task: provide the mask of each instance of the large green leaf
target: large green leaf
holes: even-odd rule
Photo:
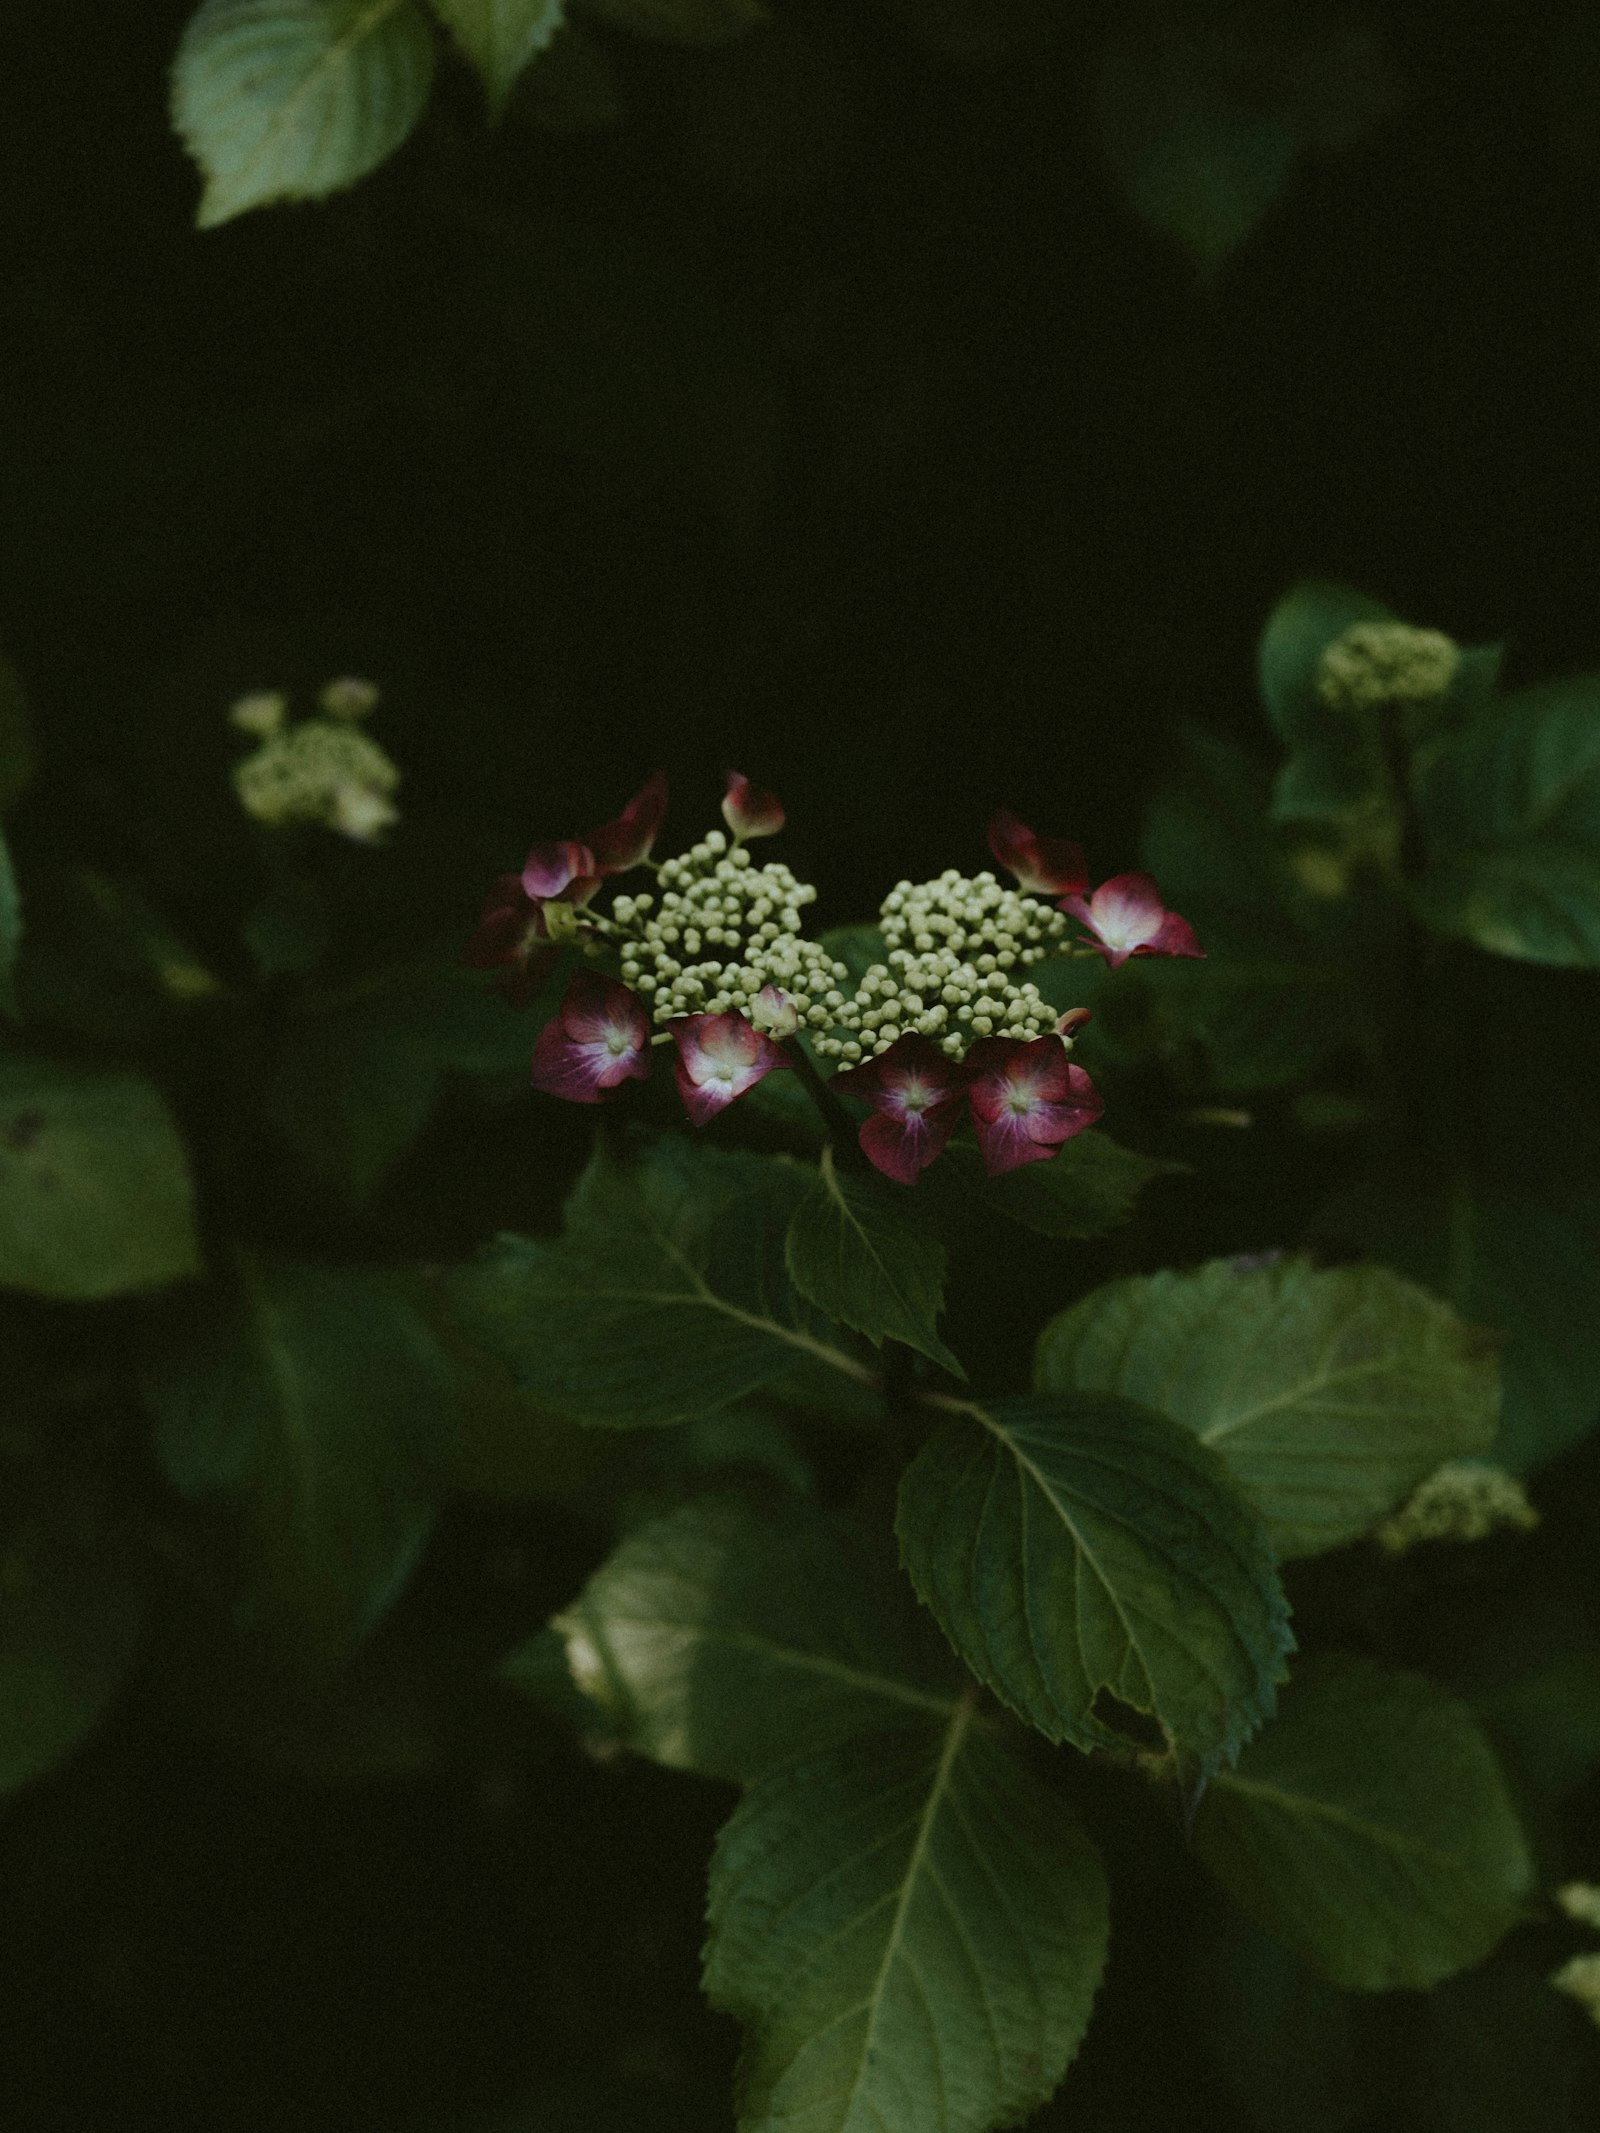
[[[138,1648],[143,1609],[128,1539],[101,1475],[81,1464],[67,1463],[32,1472],[9,1467],[0,1546],[0,1794],[8,1793],[57,1766],[95,1726],[116,1698]]]
[[[897,1206],[890,1189],[875,1174],[839,1171],[830,1148],[823,1148],[816,1182],[796,1209],[786,1237],[786,1266],[794,1288],[830,1318],[864,1334],[877,1345],[890,1338],[907,1344],[956,1377],[966,1376],[960,1362],[938,1337],[936,1327],[943,1300],[947,1256],[943,1245]]]
[[[1523,691],[1488,705],[1437,750],[1416,795],[1430,860],[1419,890],[1419,907],[1429,923],[1494,953],[1547,964],[1600,967],[1600,676],[1587,676]]]
[[[574,1678],[633,1749],[666,1764],[745,1782],[862,1733],[953,1715],[960,1689],[960,1673],[892,1562],[879,1559],[856,1530],[815,1506],[792,1500],[773,1506],[727,1498],[694,1501],[630,1533],[558,1621]]]
[[[1191,1272],[1136,1277],[1099,1288],[1050,1322],[1039,1338],[1035,1382],[1046,1392],[1113,1392],[1176,1417],[1219,1453],[1265,1522],[1280,1558],[1316,1554],[1364,1534],[1446,1459],[1486,1451],[1495,1437],[1499,1404],[1498,1374],[1482,1336],[1435,1296],[1378,1266],[1318,1269],[1298,1257],[1262,1267],[1217,1260]]]
[[[729,1154],[674,1139],[655,1142],[633,1156],[600,1149],[569,1200],[565,1235],[557,1242],[504,1237],[486,1257],[453,1276],[449,1296],[467,1332],[511,1365],[526,1391],[554,1408],[615,1428],[667,1424],[709,1412],[808,1365],[869,1385],[873,1374],[835,1341],[793,1292],[782,1264],[787,1227],[810,1182],[810,1170],[785,1159]]]
[[[21,899],[5,836],[0,835],[0,1013],[15,1020],[17,1012],[15,992],[15,968],[23,930]]]
[[[1495,1757],[1468,1708],[1423,1677],[1359,1661],[1335,1661],[1312,1667],[1286,1691],[1279,1717],[1244,1754],[1237,1770],[1216,1775],[1194,1823],[1193,1842],[1198,1853],[1236,1900],[1329,1980],[1347,1990],[1425,1989],[1484,1957],[1517,1918],[1533,1880],[1533,1862]]]
[[[433,6],[481,77],[491,110],[497,116],[525,68],[551,41],[564,19],[565,0],[430,0]]]
[[[83,1069],[12,1056],[0,1058],[0,1283],[51,1298],[85,1300],[162,1286],[197,1274],[201,1265],[193,1193],[184,1147],[170,1113],[156,1088],[138,1075]]]
[[[1109,1905],[1101,1861],[1067,1808],[1007,1746],[979,1730],[965,1704],[944,1725],[853,1746],[767,1777],[750,1792],[720,1836],[711,1871],[705,1985],[713,2004],[741,2018],[749,2031],[739,2074],[738,2125],[749,2133],[981,2133],[1031,2114],[1058,2084],[1084,2032],[1105,1957]]]
[[[1091,1749],[1123,1738],[1094,1708],[1102,1691],[1157,1720],[1175,1747],[1203,1758],[1229,1758],[1270,1712],[1292,1639],[1267,1537],[1217,1457],[1180,1424],[1115,1396],[1079,1393],[975,1403],[940,1400],[952,1418],[924,1447],[902,1478],[897,1529],[909,1574],[964,1661],[996,1694],[1049,1737]]]
[[[289,1637],[317,1660],[337,1659],[372,1628],[405,1583],[426,1539],[447,1469],[453,1426],[450,1366],[426,1326],[387,1276],[312,1264],[248,1262],[232,1304],[216,1306],[146,1372],[145,1395],[157,1419],[156,1446],[168,1478],[186,1496],[226,1495],[240,1503],[250,1540],[251,1568],[244,1605],[248,1616]]]
[[[426,104],[435,58],[434,34],[415,0],[206,0],[186,27],[174,62],[172,92],[173,122],[206,180],[197,219],[204,229],[277,199],[320,199],[355,182],[391,154],[411,132]]]

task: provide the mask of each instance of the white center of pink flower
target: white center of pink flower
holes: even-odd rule
[[[1109,947],[1130,952],[1146,943],[1159,931],[1163,914],[1159,908],[1153,913],[1121,897],[1103,897],[1101,892],[1091,899],[1095,929],[1103,943]]]
[[[622,1057],[636,1048],[629,1032],[613,1026],[606,1035],[606,1047],[610,1055],[614,1058]]]

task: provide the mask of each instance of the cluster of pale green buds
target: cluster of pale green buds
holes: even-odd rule
[[[1386,1553],[1399,1555],[1421,1542],[1474,1542],[1502,1530],[1529,1531],[1539,1523],[1539,1516],[1516,1477],[1500,1467],[1482,1461],[1454,1461],[1445,1463],[1421,1483],[1404,1505],[1375,1529],[1375,1538]]]
[[[1032,982],[1016,974],[1067,948],[1067,921],[1061,911],[1003,886],[987,871],[969,878],[950,868],[934,882],[897,884],[884,901],[879,915],[888,958],[867,968],[851,998],[838,1003],[833,1031],[816,1039],[820,1055],[850,1063],[881,1054],[905,1033],[930,1038],[951,1058],[962,1059],[973,1040],[993,1036],[1027,1042],[1056,1029],[1057,1015]]]
[[[843,1005],[849,969],[802,933],[802,911],[816,900],[816,888],[800,881],[781,860],[756,865],[747,847],[714,830],[683,854],[659,865],[656,891],[614,897],[609,915],[589,921],[620,950],[621,978],[648,1002],[653,1019],[662,1024],[689,1014],[743,1013],[758,1030],[777,1037],[828,1027]]]

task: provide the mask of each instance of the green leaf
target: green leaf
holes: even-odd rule
[[[184,1147],[170,1113],[155,1086],[138,1075],[79,1068],[13,1056],[0,1058],[0,1284],[56,1299],[87,1300],[163,1286],[198,1274],[201,1264],[193,1191]]]
[[[1288,183],[1298,146],[1295,128],[1285,113],[1256,107],[1232,90],[1210,44],[1167,17],[1147,14],[1144,19],[1121,25],[1105,44],[1096,86],[1096,111],[1102,151],[1128,202],[1144,222],[1184,246],[1202,275],[1212,277],[1263,220]]]
[[[894,1566],[835,1515],[794,1500],[772,1504],[719,1497],[694,1501],[630,1533],[555,1625],[564,1637],[573,1678],[629,1747],[662,1763],[744,1782],[865,1733],[952,1717],[960,1691],[959,1671]]]
[[[1101,1861],[1067,1808],[1008,1747],[979,1730],[964,1705],[944,1727],[861,1744],[772,1775],[751,1791],[720,1835],[710,1877],[705,1988],[712,2004],[739,2017],[749,2031],[739,2074],[739,2124],[745,2133],[887,2133],[887,2128],[974,2133],[1030,2115],[1060,2082],[1085,2030],[1106,1953],[1109,1905]]]
[[[1427,1988],[1482,1959],[1517,1919],[1534,1877],[1530,1854],[1494,1755],[1468,1708],[1427,1679],[1358,1660],[1311,1665],[1285,1694],[1279,1719],[1246,1751],[1237,1770],[1216,1775],[1196,1818],[1192,1840],[1199,1856],[1241,1905],[1333,1984],[1358,1991]]]
[[[530,1047],[527,1022],[470,972],[432,960],[376,971],[352,986],[297,1002],[287,1018],[266,1098],[266,1112],[312,1180],[353,1206],[365,1202],[428,1123],[450,1074],[525,1073]]]
[[[960,1379],[966,1376],[960,1362],[937,1336],[936,1324],[943,1302],[947,1256],[943,1244],[905,1215],[876,1176],[838,1171],[830,1148],[823,1148],[817,1181],[796,1209],[786,1237],[786,1266],[794,1288],[827,1316],[863,1334],[877,1346],[887,1338],[901,1341]]]
[[[767,23],[771,17],[763,0],[583,0],[588,12],[608,25],[651,40],[696,45],[710,45],[729,41]]]
[[[1475,1697],[1475,1706],[1524,1788],[1556,1800],[1577,1788],[1600,1769],[1600,1650],[1565,1652],[1540,1663],[1529,1674]]]
[[[481,77],[492,114],[498,116],[517,81],[532,59],[548,46],[563,21],[565,0],[431,0],[432,6]]]
[[[138,1648],[143,1608],[130,1550],[100,1473],[74,1464],[7,1476],[6,1532],[0,1535],[0,1794],[7,1794],[58,1766],[100,1721],[121,1689]]]
[[[157,1450],[168,1479],[186,1496],[226,1495],[242,1503],[250,1540],[251,1574],[244,1605],[248,1614],[291,1639],[317,1661],[335,1661],[370,1631],[399,1592],[424,1547],[449,1460],[454,1423],[449,1365],[430,1332],[392,1282],[382,1275],[309,1264],[245,1264],[236,1301],[216,1307],[145,1375],[145,1396],[157,1420]]]
[[[172,121],[206,180],[197,223],[207,229],[269,202],[287,199],[320,199],[359,180],[400,146],[420,118],[428,97],[435,57],[433,32],[414,0],[206,0],[186,26],[173,66]]]
[[[1489,704],[1435,751],[1415,797],[1430,852],[1417,906],[1428,923],[1490,952],[1539,963],[1600,968],[1600,676],[1586,676],[1519,692]]]
[[[1185,1174],[1188,1166],[1127,1150],[1098,1129],[1070,1139],[1048,1162],[1028,1165],[993,1179],[985,1177],[976,1151],[961,1146],[949,1150],[941,1162],[947,1175],[998,1213],[1039,1235],[1078,1240],[1095,1239],[1131,1218],[1142,1189],[1158,1177]]]
[[[0,1013],[14,1020],[18,1014],[15,989],[15,968],[23,931],[23,921],[20,894],[8,847],[3,835],[0,835]]]
[[[782,1265],[785,1233],[812,1173],[789,1160],[722,1153],[680,1140],[662,1140],[631,1158],[599,1149],[568,1204],[566,1233],[558,1243],[505,1237],[483,1260],[454,1274],[448,1294],[466,1331],[512,1366],[525,1390],[550,1406],[598,1424],[622,1428],[668,1424],[713,1411],[808,1364],[868,1385],[873,1373],[832,1340],[791,1288]]]
[[[1267,1538],[1217,1458],[1179,1423],[1111,1395],[1025,1397],[979,1404],[940,1398],[953,1418],[925,1445],[902,1479],[897,1527],[907,1570],[963,1660],[998,1696],[1048,1737],[1088,1749],[1124,1739],[1094,1711],[1101,1691],[1156,1719],[1174,1746],[1203,1758],[1231,1758],[1272,1708],[1292,1637]]]
[[[1219,1259],[1193,1271],[1127,1279],[1096,1290],[1050,1322],[1039,1337],[1034,1380],[1042,1391],[1115,1393],[1175,1417],[1218,1453],[1264,1521],[1281,1559],[1320,1553],[1366,1533],[1445,1460],[1486,1451],[1494,1440],[1499,1408],[1498,1373],[1480,1334],[1429,1293],[1381,1267],[1316,1268],[1301,1258],[1259,1268]]]

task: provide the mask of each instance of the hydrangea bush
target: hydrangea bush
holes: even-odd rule
[[[1184,734],[1134,867],[1094,884],[1080,847],[995,807],[987,867],[892,885],[873,924],[815,927],[826,894],[789,870],[776,795],[730,773],[720,825],[666,858],[663,774],[593,830],[549,835],[408,955],[394,955],[395,884],[409,867],[399,770],[361,730],[377,692],[347,676],[298,724],[275,690],[236,703],[238,824],[255,840],[230,953],[211,962],[131,886],[96,874],[54,904],[0,864],[0,972],[17,1033],[0,1060],[0,1280],[32,1310],[104,1310],[110,1395],[18,1371],[28,1417],[110,1397],[138,1435],[18,1431],[0,1759],[11,1787],[45,1780],[127,1696],[349,1776],[390,1771],[370,1697],[430,1712],[439,1756],[471,1757],[478,1711],[509,1691],[540,1754],[645,1759],[725,1788],[705,1907],[704,1991],[743,2031],[735,2113],[745,2133],[981,2133],[1050,2110],[1128,1940],[1152,1928],[1146,1857],[1175,1877],[1162,1925],[1216,1982],[1219,2036],[1261,1950],[1329,2050],[1370,1995],[1520,1979],[1557,2025],[1595,2005],[1592,1883],[1564,1803],[1600,1764],[1600,1645],[1571,1604],[1593,1563],[1553,1573],[1572,1512],[1555,1484],[1600,1415],[1589,1129],[1558,1099],[1588,1056],[1600,932],[1600,683],[1501,691],[1498,656],[1409,626],[1341,587],[1310,585],[1285,599],[1263,636],[1260,681],[1278,761],[1199,731]],[[538,1539],[542,1505],[583,1522],[588,1558],[558,1611],[480,1648],[413,1638],[407,1612],[443,1506],[489,1499]],[[484,1163],[485,1219],[431,1250],[392,1244],[415,1213],[468,1136]],[[121,977],[72,991],[83,910]],[[286,1251],[271,1222],[290,1192],[326,1249]],[[519,1162],[552,1163],[531,1207]],[[1295,2082],[1318,2062],[1295,2030]]]

